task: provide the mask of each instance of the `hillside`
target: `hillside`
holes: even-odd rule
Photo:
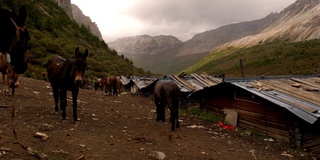
[[[41,73],[45,71],[45,67],[47,60],[56,55],[59,55],[65,58],[73,56],[75,48],[79,46],[81,51],[85,51],[86,47],[89,51],[88,64],[88,70],[86,73],[88,77],[104,77],[108,75],[141,75],[148,74],[143,71],[143,69],[134,67],[133,62],[123,56],[119,56],[116,51],[108,47],[108,46],[104,41],[100,41],[98,37],[94,36],[86,27],[78,25],[75,21],[71,20],[61,7],[59,7],[53,0],[40,0],[26,1],[18,0],[16,1],[0,0],[1,7],[16,11],[21,5],[26,4],[29,16],[27,20],[27,25],[31,38],[28,45],[28,49],[29,67],[25,75],[34,78],[41,78]]]
[[[226,73],[230,76],[240,76],[239,63],[240,58],[244,60],[245,69],[248,76],[256,76],[266,74],[272,75],[287,74],[319,74],[319,47],[318,47],[320,35],[320,20],[319,16],[320,10],[320,1],[316,0],[300,0],[291,5],[278,14],[275,15],[272,22],[264,30],[259,33],[241,38],[237,40],[231,41],[220,46],[213,52],[185,70],[187,72],[205,72],[212,74]]]
[[[302,42],[309,43],[308,40],[320,39],[320,20],[319,16],[320,12],[320,0],[297,0],[297,1],[283,10],[279,13],[272,13],[261,19],[225,25],[212,30],[197,34],[191,39],[161,53],[153,55],[137,55],[133,54],[127,57],[130,59],[138,66],[151,71],[164,74],[175,73],[179,74],[181,72],[192,64],[197,63],[184,71],[201,71],[204,66],[199,66],[199,64],[206,65],[207,61],[210,61],[204,56],[208,55],[208,57],[214,56],[216,59],[221,58],[225,58],[226,55],[220,54],[224,52],[230,52],[228,48],[233,48],[234,52],[238,48],[242,50],[241,48],[251,47],[262,44],[266,45],[270,43],[281,43],[286,49],[287,42]],[[290,72],[274,72],[274,74],[293,74]],[[300,69],[309,65],[301,63]],[[255,54],[260,54],[259,52],[255,52]],[[196,63],[199,59],[201,62]],[[283,61],[287,61],[285,58]],[[229,63],[227,60],[225,63]],[[198,69],[195,67],[201,67]],[[239,60],[237,60],[237,65]],[[296,70],[292,68],[291,70]]]
[[[309,40],[311,41],[294,42],[284,41],[286,42],[275,41],[246,48],[239,48],[231,47],[214,52],[206,56],[200,61],[197,62],[183,71],[187,73],[201,73],[205,72],[208,74],[216,75],[225,73],[227,77],[241,77],[240,66],[240,59],[243,59],[244,73],[246,77],[266,75],[309,75],[313,74],[320,75],[320,66],[319,62],[320,56],[320,40]]]
[[[260,43],[271,42],[275,40],[288,40],[294,42],[318,39],[320,38],[320,1],[316,0],[298,0],[278,14],[275,15],[271,24],[259,33],[248,36],[246,36],[234,41],[231,41],[219,47],[222,48],[231,46],[238,47],[244,47],[256,45]]]

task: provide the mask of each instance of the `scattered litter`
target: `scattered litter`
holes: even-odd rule
[[[275,140],[271,138],[267,138],[269,139],[265,139],[263,140],[273,142]]]
[[[191,128],[192,129],[196,128],[199,129],[205,129],[205,127],[203,126],[191,125],[192,126],[187,126],[187,128]]]
[[[157,151],[152,151],[149,155],[149,157],[157,160],[161,160],[165,159],[165,154],[163,152]]]
[[[32,92],[37,95],[41,92],[36,91],[34,91]]]
[[[1,147],[0,150],[9,152],[10,150],[11,152],[10,148],[5,147]]]
[[[37,133],[33,136],[36,138],[40,138],[40,139],[44,140],[48,139],[48,135],[44,134],[46,133],[36,132]]]
[[[284,156],[288,157],[293,158],[294,156],[285,151],[284,151],[280,154],[283,156]]]

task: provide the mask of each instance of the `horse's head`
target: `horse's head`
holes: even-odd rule
[[[79,86],[83,83],[84,78],[84,74],[87,67],[86,59],[88,55],[88,50],[86,49],[84,53],[82,53],[79,51],[79,47],[78,46],[75,50],[75,60],[73,68],[74,70],[73,74],[74,74],[75,79],[75,83],[78,87]]]
[[[26,69],[26,58],[25,54],[27,49],[27,44],[30,39],[29,33],[28,30],[25,25],[26,24],[27,14],[27,10],[25,5],[21,7],[20,8],[18,14],[4,9],[0,9],[0,15],[1,13],[0,20],[0,50],[3,54],[8,53],[10,54],[12,63],[15,71],[17,70],[16,74],[17,73],[23,73]]]
[[[0,38],[1,46],[0,48],[2,52],[6,52],[10,53],[15,47],[19,40],[20,42],[21,40],[26,42],[30,39],[28,31],[25,26],[27,17],[27,10],[25,5],[21,7],[20,8],[18,14],[9,11],[4,9],[0,9],[0,15],[1,13],[0,19],[1,23],[0,24]]]

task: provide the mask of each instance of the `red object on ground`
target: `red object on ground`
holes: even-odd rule
[[[220,127],[224,128],[225,129],[231,130],[235,130],[236,127],[234,126],[222,124],[224,123],[220,121],[218,123]]]

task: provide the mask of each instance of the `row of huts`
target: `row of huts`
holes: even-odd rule
[[[309,151],[320,153],[320,97],[320,76],[285,76],[261,77],[239,78],[227,78],[223,76],[212,76],[205,74],[192,74],[189,76],[182,74],[180,75],[171,75],[167,77],[133,77],[129,78],[125,77],[121,77],[121,81],[124,87],[133,93],[146,96],[151,94],[154,84],[159,80],[171,80],[177,83],[180,88],[182,100],[193,100],[199,103],[201,107],[215,112],[222,113],[226,109],[236,112],[237,120],[236,125],[241,128],[260,131],[271,137],[281,141],[287,142],[293,147],[300,147]]]

